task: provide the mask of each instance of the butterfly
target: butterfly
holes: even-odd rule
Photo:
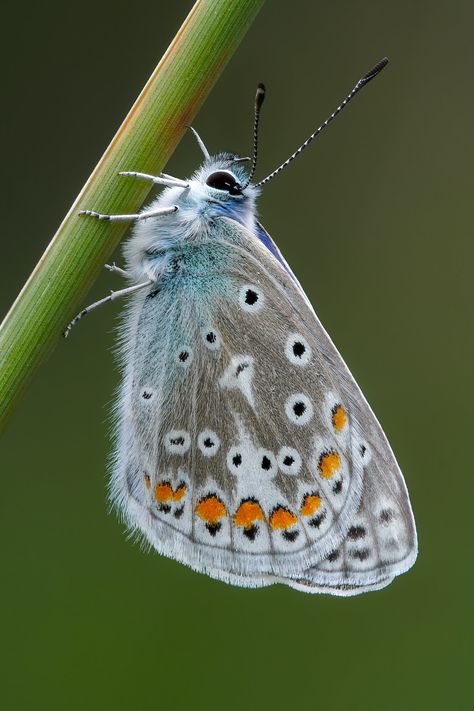
[[[205,160],[189,180],[127,172],[122,174],[148,180],[165,188],[152,204],[136,215],[107,215],[85,210],[82,214],[98,219],[134,221],[133,233],[125,247],[126,269],[109,268],[127,278],[131,285],[82,311],[65,331],[94,307],[117,296],[129,296],[119,337],[123,379],[115,411],[116,437],[110,488],[111,496],[129,528],[140,533],[158,552],[229,584],[252,588],[281,583],[305,592],[351,595],[384,587],[413,564],[417,553],[416,529],[405,483],[384,432],[276,244],[256,218],[256,200],[261,188],[301,152],[358,92],[387,65],[385,58],[361,79],[333,114],[283,164],[256,185],[251,182],[256,167],[259,117],[266,89],[259,84],[255,101],[254,152],[249,172],[244,164],[251,159],[231,153],[210,154],[196,131],[192,128]]]

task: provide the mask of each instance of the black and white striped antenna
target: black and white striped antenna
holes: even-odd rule
[[[257,163],[258,147],[258,130],[259,126],[260,110],[264,101],[266,92],[264,84],[258,83],[255,99],[254,120],[253,151],[252,163],[248,179],[242,187],[241,189],[245,189],[249,184],[255,172]]]
[[[361,89],[381,72],[388,63],[388,58],[385,57],[380,61],[358,81],[352,90],[336,109],[326,120],[322,125],[317,128],[295,152],[285,161],[271,173],[259,182],[255,184],[255,187],[261,187],[272,179],[296,158],[322,131],[342,110]],[[252,176],[255,168],[256,160],[256,147],[254,148],[254,161],[252,165],[252,169],[251,176]],[[258,125],[257,114],[256,114],[256,129]],[[254,145],[256,145],[256,137]]]

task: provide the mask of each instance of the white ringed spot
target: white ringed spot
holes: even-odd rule
[[[229,469],[233,474],[238,474],[244,470],[244,466],[243,455],[242,447],[237,446],[231,448],[228,453],[226,458],[226,462]]]
[[[277,457],[279,467],[284,474],[297,475],[301,469],[302,461],[301,457],[298,451],[292,447],[284,446],[279,451]]]
[[[219,335],[212,327],[201,329],[201,334],[203,341],[204,345],[210,350],[216,350],[220,348],[221,343]]]
[[[187,452],[191,443],[191,439],[188,432],[181,430],[172,430],[165,435],[164,439],[166,451],[172,454],[183,454]]]
[[[285,347],[285,355],[291,363],[300,366],[304,366],[308,364],[312,355],[312,350],[306,339],[300,333],[291,333],[287,340]]]
[[[215,455],[219,449],[220,445],[220,440],[216,433],[211,430],[204,430],[199,434],[197,439],[198,447],[202,454],[206,457],[211,457]]]
[[[262,290],[259,286],[252,284],[244,284],[239,291],[239,305],[245,312],[252,313],[257,313],[261,311],[265,302],[265,298]]]
[[[298,393],[290,396],[285,403],[285,412],[289,420],[295,424],[302,426],[308,424],[313,417],[314,411],[312,403],[308,397],[302,393]]]

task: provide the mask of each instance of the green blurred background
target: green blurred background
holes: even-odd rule
[[[392,63],[305,154],[267,188],[260,202],[261,219],[280,245],[387,432],[406,477],[418,525],[421,552],[416,566],[385,590],[350,599],[309,596],[278,586],[258,591],[239,590],[211,580],[127,541],[119,521],[107,511],[105,467],[110,445],[106,413],[118,378],[111,351],[118,303],[90,316],[43,366],[4,434],[2,451],[0,707],[7,709],[135,710],[148,709],[457,709],[472,708],[473,479],[472,464],[472,174],[474,95],[472,88],[474,9],[471,1],[324,3],[269,0],[194,123],[212,149],[250,150],[253,96],[257,81],[266,81],[268,92],[262,120],[260,178],[276,166],[330,113],[360,75],[386,54]],[[4,109],[2,251],[1,305],[5,312],[193,3],[84,2],[77,4],[54,3],[10,6],[2,54]],[[184,178],[201,158],[189,134],[178,148],[166,171]],[[93,301],[118,284],[106,271],[87,300]]]

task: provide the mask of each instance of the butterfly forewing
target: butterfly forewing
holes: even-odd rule
[[[353,379],[292,275],[252,234],[233,220],[222,220],[215,239],[181,246],[154,291],[134,298],[124,339],[126,360],[133,363],[126,374],[119,408],[121,420],[119,450],[128,454],[118,462],[113,479],[114,496],[127,512],[129,524],[141,530],[158,550],[210,575],[244,586],[260,586],[279,579],[301,588],[352,594],[367,585],[378,588],[408,565],[416,549],[414,526],[404,482],[384,435]]]

